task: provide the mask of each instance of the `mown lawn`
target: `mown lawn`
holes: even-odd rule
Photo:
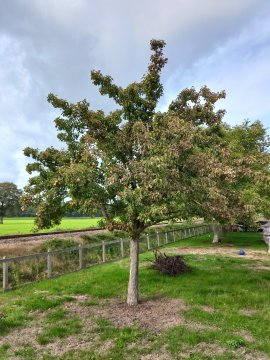
[[[34,222],[34,218],[4,218],[4,223],[0,225],[0,235],[5,235],[26,234],[33,232]],[[91,227],[98,227],[99,225],[98,223],[101,218],[63,218],[61,224],[54,227],[48,230],[43,230],[39,232],[44,232],[62,230],[74,230],[83,229]]]
[[[194,237],[186,240],[182,240],[178,245],[180,246],[195,247],[199,247],[203,248],[208,247],[212,248],[221,247],[231,247],[233,244],[233,247],[242,248],[246,250],[251,249],[266,250],[266,245],[264,241],[262,241],[262,233],[250,232],[249,233],[243,232],[233,232],[226,235],[224,239],[222,239],[220,244],[216,245],[217,244],[212,244],[213,235],[211,234],[198,238]],[[175,245],[171,243],[169,246],[173,247]],[[220,233],[221,239],[222,237]]]
[[[55,279],[42,282],[0,295],[1,306],[0,311],[0,359],[16,358],[21,359],[88,359],[92,360],[113,359],[270,359],[270,258],[259,234],[228,233],[224,249],[234,244],[232,252],[236,254],[239,247],[244,247],[247,253],[256,253],[256,259],[218,255],[197,254],[193,253],[195,248],[206,247],[213,249],[208,235],[190,239],[172,245],[181,248],[190,247],[190,253],[184,256],[192,271],[178,277],[162,276],[149,268],[149,260],[153,255],[149,253],[140,255],[140,289],[142,302],[136,309],[129,309],[124,304],[128,278],[128,259],[87,269]],[[216,245],[220,249],[224,245]],[[166,252],[170,252],[169,246]]]

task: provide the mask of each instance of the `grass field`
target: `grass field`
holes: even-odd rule
[[[26,234],[31,233],[33,229],[34,225],[34,218],[4,218],[4,223],[0,225],[0,235],[5,235]],[[44,232],[62,230],[75,230],[87,228],[92,227],[98,227],[98,223],[101,218],[63,218],[61,224],[54,227],[50,229],[39,231]]]
[[[128,276],[128,259],[87,269],[52,280],[48,280],[0,295],[0,359],[60,359],[64,360],[79,359],[92,360],[111,359],[115,360],[128,359],[154,360],[187,359],[200,360],[211,359],[270,359],[270,258],[259,234],[234,233],[227,235],[226,241],[221,245],[211,245],[209,236],[206,235],[177,243],[166,249],[168,253],[186,251],[184,256],[192,271],[178,277],[163,276],[150,269],[148,259],[152,257],[151,252],[140,255],[140,290],[142,302],[137,308],[129,308],[125,304]],[[246,257],[237,256],[238,247],[246,249]],[[197,252],[208,250],[212,255]],[[221,252],[217,255],[213,255],[214,250]]]

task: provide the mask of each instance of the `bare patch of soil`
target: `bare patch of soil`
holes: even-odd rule
[[[245,330],[241,330],[236,333],[235,334],[240,336],[245,340],[248,342],[255,342],[255,341],[254,337],[247,331]]]
[[[253,266],[252,269],[257,270],[266,270],[270,271],[270,266]]]
[[[111,321],[115,327],[122,328],[136,324],[142,327],[156,332],[160,332],[160,330],[179,325],[184,323],[184,320],[180,312],[186,310],[186,306],[182,300],[174,300],[161,298],[163,299],[150,300],[144,301],[136,306],[129,306],[125,303],[117,299],[112,299],[106,304],[96,309],[95,314],[96,318],[100,317]]]
[[[45,345],[40,345],[37,340],[39,334],[45,330],[47,325],[44,320],[50,312],[50,311],[39,313],[41,312],[35,312],[34,316],[35,320],[27,324],[27,327],[21,327],[12,331],[10,334],[0,337],[0,346],[4,343],[10,344],[10,350],[14,351],[25,346],[23,345],[28,344],[41,354],[44,351],[49,351],[52,355],[59,356],[63,355],[66,352],[72,350],[88,350],[93,349],[102,351],[103,344],[100,344],[99,336],[93,331],[96,327],[96,323],[93,314],[89,309],[89,307],[85,307],[78,305],[82,302],[89,299],[89,297],[84,295],[75,295],[74,297],[78,301],[72,302],[68,302],[62,305],[68,312],[67,318],[75,316],[80,319],[81,327],[81,332],[75,335],[71,335],[62,339],[57,338],[53,339],[53,342]]]
[[[139,357],[138,360],[171,360],[172,358],[170,354],[167,350],[166,346],[164,346],[157,352],[152,353],[150,354],[144,355]]]
[[[201,354],[215,360],[215,356],[220,356],[224,355],[229,352],[233,352],[234,359],[257,360],[270,360],[268,356],[261,352],[251,352],[243,347],[234,350],[232,349],[230,350],[226,348],[221,346],[216,342],[206,343],[208,342],[202,342],[192,347],[186,347],[182,353],[178,354],[180,359],[189,359],[193,355],[197,354]]]
[[[240,312],[240,314],[247,316],[253,316],[257,314],[257,311],[253,309],[242,309],[238,312]]]
[[[71,296],[79,302],[83,302],[88,300],[91,298],[87,295],[81,294],[77,295],[73,295]]]
[[[227,348],[221,347],[218,343],[214,342],[209,343],[203,342],[202,342],[194,346],[190,347],[186,347],[183,352],[180,353],[180,359],[185,359],[190,358],[191,355],[199,354],[203,354],[212,358],[213,358],[214,354],[215,356],[219,355],[219,356],[224,354],[227,352]]]
[[[29,327],[25,328],[19,328],[14,330],[9,334],[5,336],[0,337],[0,346],[4,344],[4,343],[8,343],[11,347],[11,350],[15,350],[21,347],[24,347],[25,344],[28,344],[37,349],[41,349],[41,347],[36,341],[37,336],[42,332],[42,328],[41,324],[38,323],[38,321],[33,321]]]
[[[233,352],[235,356],[235,359],[256,360],[270,360],[270,358],[265,354],[261,352],[251,352],[245,349],[241,348],[234,351]]]
[[[98,350],[102,348],[99,345],[99,336],[93,334],[89,334],[84,331],[80,334],[73,335],[63,339],[60,339],[43,347],[43,350],[48,350],[55,356],[61,356],[67,352],[74,350],[83,351],[91,350],[100,351]]]
[[[103,355],[105,354],[113,348],[114,344],[115,343],[111,340],[106,340],[102,345],[98,351],[99,354]]]
[[[184,326],[191,330],[196,331],[203,331],[207,330],[208,331],[215,330],[219,330],[219,328],[215,326],[211,325],[206,325],[192,321],[185,321],[184,324]]]
[[[169,253],[185,255],[184,254],[208,255],[212,255],[227,256],[234,257],[251,259],[258,260],[263,260],[270,263],[270,257],[268,253],[264,251],[256,250],[246,250],[246,254],[241,256],[237,254],[239,250],[234,248],[229,248],[225,247],[221,246],[223,247],[207,248],[197,248],[185,247],[167,248],[163,251],[167,251]]]
[[[209,306],[201,305],[202,306],[198,306],[200,310],[201,309],[203,311],[210,313],[214,313],[216,311],[215,308]]]

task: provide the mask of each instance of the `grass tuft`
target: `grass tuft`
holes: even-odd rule
[[[80,322],[78,318],[71,318],[60,322],[55,325],[49,327],[40,334],[38,335],[37,339],[39,344],[41,345],[45,345],[49,343],[54,342],[56,338],[64,338],[70,335],[76,334],[80,333],[81,327]]]

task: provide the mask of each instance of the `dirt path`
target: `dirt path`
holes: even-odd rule
[[[45,243],[49,240],[58,239],[72,239],[79,243],[78,244],[82,242],[81,236],[86,235],[92,236],[100,233],[109,232],[103,229],[101,230],[91,230],[83,232],[68,233],[58,234],[42,235],[38,237],[25,237],[15,238],[6,239],[0,242],[0,252],[1,256],[17,256],[29,254],[38,251],[36,250],[40,245]]]
[[[238,255],[238,251],[240,250],[234,247],[223,247],[219,246],[221,247],[209,248],[200,248],[186,247],[182,247],[168,248],[164,249],[165,252],[177,254],[187,254],[210,255],[216,255],[223,256],[236,257],[240,258],[241,257],[249,259],[260,260],[267,262],[270,264],[270,254],[265,251],[260,250],[244,249],[246,254],[242,256]]]

